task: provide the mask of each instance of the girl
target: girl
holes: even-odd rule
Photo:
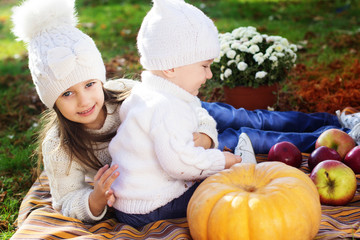
[[[42,116],[42,127],[40,131],[38,152],[40,161],[44,162],[44,169],[49,178],[53,207],[64,215],[86,221],[93,221],[100,220],[106,212],[106,204],[111,204],[113,197],[110,187],[113,181],[119,174],[116,170],[117,166],[109,167],[111,161],[107,149],[108,141],[115,135],[115,130],[119,125],[119,120],[116,113],[120,104],[127,94],[127,90],[108,90],[102,86],[105,82],[105,68],[101,55],[92,39],[75,27],[77,23],[73,0],[29,0],[14,8],[12,18],[14,25],[13,31],[16,36],[27,43],[29,59],[29,66],[38,95],[48,109]],[[94,179],[94,188],[85,182],[85,175]]]
[[[133,82],[124,80],[105,82],[105,67],[100,53],[91,38],[76,28],[77,21],[73,0],[27,0],[20,6],[14,8],[12,18],[14,25],[13,31],[16,36],[27,43],[30,71],[39,97],[48,108],[41,118],[42,123],[38,141],[38,147],[39,163],[43,162],[44,169],[49,179],[53,207],[64,215],[88,222],[98,221],[103,218],[107,210],[107,205],[112,206],[115,199],[110,185],[119,175],[116,164],[110,168],[111,159],[108,150],[109,141],[114,136],[120,124],[118,110],[123,100],[129,93],[128,89]],[[212,140],[197,132],[194,136],[195,144],[204,145],[211,145]],[[88,177],[95,183],[92,187],[84,178]]]

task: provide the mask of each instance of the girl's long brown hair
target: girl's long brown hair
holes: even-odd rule
[[[54,108],[45,110],[42,114],[40,120],[40,126],[36,143],[36,147],[35,154],[38,158],[37,165],[37,175],[41,174],[43,163],[42,144],[49,130],[54,126],[58,126],[60,141],[60,147],[64,148],[68,152],[71,157],[71,161],[76,160],[82,165],[97,170],[102,167],[102,163],[100,161],[95,155],[95,151],[100,149],[93,149],[96,147],[94,143],[99,143],[108,142],[116,135],[116,128],[113,132],[102,135],[93,135],[86,131],[82,124],[71,121],[65,118],[55,105]],[[117,91],[110,90],[103,88],[105,98],[105,102],[113,104],[121,104],[124,99],[129,95],[130,91],[131,90]],[[109,115],[114,113],[106,112]]]

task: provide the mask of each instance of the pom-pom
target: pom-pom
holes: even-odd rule
[[[39,32],[63,25],[67,25],[76,26],[77,22],[77,14],[75,8],[75,0],[26,0],[19,6],[17,6],[12,9],[13,13],[11,18],[14,25],[12,31],[17,38],[22,41],[29,42],[33,36],[39,33]]]

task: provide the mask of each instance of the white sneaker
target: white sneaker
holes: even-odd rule
[[[239,137],[239,140],[237,145],[234,151],[234,154],[242,157],[242,162],[240,163],[257,163],[255,155],[252,144],[250,139],[246,133],[241,133]]]
[[[360,122],[360,112],[359,112],[355,109],[350,107],[346,107],[343,111],[338,110],[335,112],[341,125],[346,128],[351,129]]]
[[[360,124],[356,124],[349,133],[349,134],[354,140],[357,144],[358,145],[360,145]]]

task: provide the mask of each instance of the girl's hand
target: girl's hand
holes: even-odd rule
[[[106,165],[99,169],[94,178],[94,190],[90,193],[89,200],[89,204],[90,210],[94,216],[99,216],[103,211],[106,205],[112,206],[115,200],[114,192],[111,188],[112,184],[119,175],[119,172],[115,172],[118,167],[117,165],[113,165],[110,169],[108,165]]]
[[[225,159],[225,169],[227,169],[229,168],[233,165],[237,163],[240,163],[242,160],[243,159],[239,156],[227,151],[222,152],[224,153]]]
[[[207,135],[203,133],[202,133],[197,132],[193,133],[193,138],[195,147],[202,147],[206,149],[207,149],[211,148],[213,143],[211,138]]]

